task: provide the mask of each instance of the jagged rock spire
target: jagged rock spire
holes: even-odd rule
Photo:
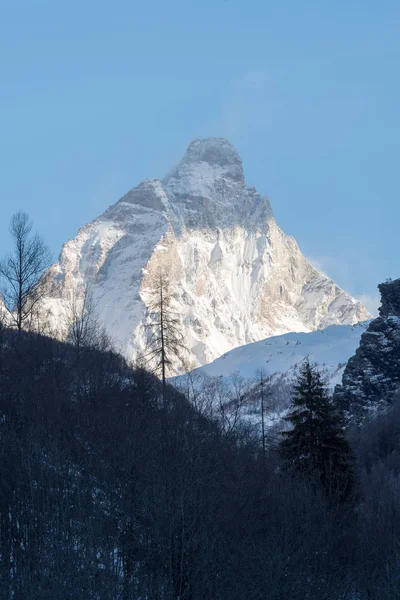
[[[395,394],[400,388],[400,278],[393,281],[389,280],[377,286],[381,293],[382,305],[379,311],[379,317],[372,320],[366,332],[362,335],[359,347],[353,357],[349,360],[343,375],[342,385],[336,387],[335,394],[335,399],[345,412],[347,421],[359,424],[365,419],[385,409],[390,405]]]

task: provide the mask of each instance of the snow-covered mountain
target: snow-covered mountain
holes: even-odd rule
[[[261,435],[261,406],[260,381],[264,381],[264,417],[269,436],[273,436],[285,427],[284,417],[289,409],[293,390],[293,384],[303,362],[307,357],[310,362],[317,365],[331,393],[341,380],[347,362],[357,350],[362,335],[368,328],[368,321],[354,325],[332,325],[325,329],[307,333],[291,333],[273,337],[233,349],[211,363],[172,379],[171,383],[185,394],[198,409],[226,420],[230,424],[234,422],[245,424],[251,427],[255,435]]]
[[[257,373],[262,372],[264,378],[281,379],[282,374],[288,382],[293,379],[301,363],[307,358],[322,371],[331,390],[340,382],[347,362],[355,353],[359,345],[362,334],[367,330],[369,322],[364,322],[354,325],[333,325],[325,329],[307,333],[290,333],[272,337],[236,348],[224,354],[213,362],[197,369],[190,374],[176,378],[176,382],[181,384],[187,376],[199,375],[212,378],[216,377],[224,379],[229,385],[229,380],[238,375],[248,381],[257,379]]]
[[[245,183],[241,161],[234,147],[224,139],[193,140],[179,165],[164,179],[144,180],[93,222],[81,228],[74,239],[64,244],[58,262],[51,269],[51,290],[47,305],[51,312],[50,320],[55,327],[60,322],[72,294],[86,285],[90,288],[100,318],[119,351],[131,359],[144,345],[144,323],[146,307],[150,299],[152,278],[161,270],[170,279],[176,307],[180,313],[192,366],[204,365],[235,347],[275,335],[295,331],[308,332],[335,324],[353,324],[371,317],[364,307],[311,265],[304,257],[294,239],[284,234],[275,222],[269,200]]]

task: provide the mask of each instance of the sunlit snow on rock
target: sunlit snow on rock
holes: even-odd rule
[[[86,285],[90,288],[98,313],[117,349],[131,360],[144,346],[143,324],[151,279],[161,268],[171,280],[177,309],[182,318],[182,326],[189,351],[186,365],[197,366],[206,364],[235,347],[276,335],[292,332],[308,332],[335,324],[352,324],[368,319],[370,315],[362,305],[343,291],[330,279],[316,270],[304,257],[294,239],[284,234],[275,222],[269,200],[245,185],[241,161],[234,147],[224,139],[205,139],[192,142],[179,166],[163,180],[146,180],[128,193],[96,220],[80,229],[76,237],[64,245],[57,263],[51,269],[51,294],[46,306],[51,310],[50,323],[57,330],[70,295]]]

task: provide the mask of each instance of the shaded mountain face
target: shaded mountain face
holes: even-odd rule
[[[178,377],[173,380],[181,385],[188,377],[201,376],[226,380],[228,384],[230,380],[238,375],[248,381],[256,381],[262,371],[262,377],[272,381],[285,379],[290,385],[298,374],[298,370],[306,358],[318,367],[331,391],[341,379],[347,362],[359,346],[361,336],[366,330],[368,326],[368,321],[354,325],[333,325],[325,329],[307,333],[288,333],[283,335],[270,337],[266,339],[233,349],[212,362],[188,374]]]
[[[359,346],[354,356],[350,358],[343,375],[342,385],[337,386],[335,392],[335,399],[344,410],[349,423],[359,424],[366,418],[385,410],[391,403],[393,397],[400,388],[400,278],[393,281],[389,281],[378,286],[380,291],[382,304],[379,310],[379,316],[371,322],[366,332],[362,335]]]
[[[175,306],[181,317],[191,366],[204,365],[232,348],[268,337],[293,331],[310,331],[336,324],[353,324],[371,317],[362,305],[343,291],[331,280],[316,270],[304,257],[294,239],[284,234],[277,225],[268,199],[246,185],[241,161],[234,147],[224,139],[193,140],[179,165],[164,179],[145,180],[94,221],[80,229],[76,237],[63,246],[58,263],[51,268],[51,291],[47,306],[51,312],[50,321],[56,324],[65,312],[71,294],[88,286],[91,291],[98,313],[118,351],[130,359],[143,349],[145,341],[144,326],[146,309],[151,297],[152,281],[161,270],[170,280]]]
[[[353,325],[332,325],[325,329],[306,333],[289,333],[269,338],[233,349],[210,363],[185,374],[172,378],[171,381],[197,408],[221,416],[221,405],[226,416],[234,422],[237,418],[251,428],[255,435],[262,436],[260,415],[263,409],[264,423],[270,435],[274,436],[287,427],[284,419],[290,407],[294,384],[305,359],[317,366],[330,393],[341,380],[347,362],[359,346],[361,336],[367,329],[369,321]],[[262,408],[260,380],[263,380],[264,402]]]
[[[291,387],[305,359],[316,365],[320,371],[328,387],[332,391],[341,380],[348,360],[354,354],[360,343],[361,336],[367,329],[369,322],[365,321],[354,325],[332,325],[326,328],[306,333],[287,333],[283,335],[273,336],[261,341],[236,348],[224,354],[212,362],[186,374],[173,378],[174,384],[184,389],[195,381],[201,382],[210,379],[217,379],[232,387],[238,376],[246,383],[251,386],[262,377],[267,380],[269,385],[279,383],[280,387],[286,386],[287,397],[286,401],[290,400],[291,392]],[[269,403],[271,398],[269,389]]]

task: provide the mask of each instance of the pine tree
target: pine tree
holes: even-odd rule
[[[344,500],[351,492],[353,485],[352,454],[341,425],[341,421],[333,405],[330,400],[328,392],[321,378],[319,371],[306,360],[300,371],[292,399],[292,410],[285,419],[293,426],[289,431],[283,432],[284,439],[280,442],[280,454],[286,462],[286,467],[301,472],[319,482],[328,495]]]

